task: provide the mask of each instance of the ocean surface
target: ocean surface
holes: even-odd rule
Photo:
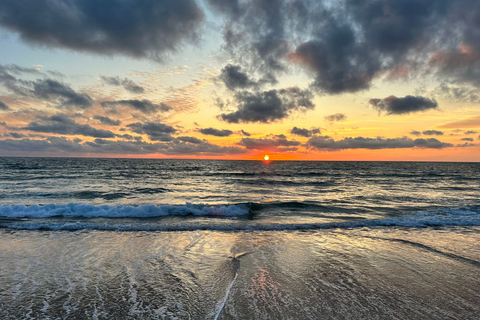
[[[480,163],[224,161],[198,160],[95,159],[52,158],[0,158],[0,319],[392,319],[477,319],[480,312]]]

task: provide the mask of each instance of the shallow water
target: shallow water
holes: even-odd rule
[[[480,312],[480,164],[454,163],[281,162],[162,160],[0,158],[0,319],[373,319],[477,319]]]

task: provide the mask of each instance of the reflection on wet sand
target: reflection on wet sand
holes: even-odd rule
[[[473,319],[480,311],[478,304],[479,294],[478,264],[480,253],[472,243],[479,243],[479,229],[470,228],[468,232],[460,228],[404,232],[400,229],[379,229],[349,230],[226,232],[199,231],[181,232],[112,232],[98,231],[78,232],[22,231],[0,230],[0,259],[2,263],[0,274],[0,318],[57,318],[208,319],[337,319],[420,318],[439,319],[450,318]],[[449,254],[448,242],[456,243],[457,255]]]

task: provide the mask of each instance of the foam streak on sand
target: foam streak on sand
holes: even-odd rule
[[[226,294],[222,300],[218,306],[217,304],[217,310],[218,310],[215,315],[214,320],[217,320],[223,309],[225,305],[232,288],[237,278],[238,274],[238,272],[237,272],[233,280],[228,287],[226,291]]]

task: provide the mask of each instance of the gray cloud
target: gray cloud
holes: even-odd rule
[[[89,0],[77,1],[59,0],[55,1],[39,0],[37,1],[0,1],[0,26],[6,29],[19,34],[21,39],[29,43],[108,55],[121,54],[136,57],[147,57],[158,59],[166,53],[175,51],[182,43],[195,38],[205,15],[195,0],[159,1],[149,0],[131,1],[109,0],[103,1]]]
[[[356,149],[385,149],[408,148],[429,148],[438,149],[452,147],[453,145],[449,143],[445,143],[433,138],[427,139],[416,139],[414,140],[406,137],[398,138],[381,138],[383,137],[371,138],[360,137],[352,138],[346,138],[336,141],[332,138],[328,136],[316,136],[309,139],[306,146],[320,150],[333,150]]]
[[[77,92],[66,84],[52,79],[39,79],[32,81],[19,79],[12,74],[26,73],[40,74],[37,70],[13,65],[8,65],[6,66],[0,65],[0,83],[8,90],[18,95],[38,99],[57,104],[61,108],[74,109],[78,108],[83,109],[90,107],[93,103],[93,99],[87,94]]]
[[[335,113],[337,114],[328,115],[324,117],[324,119],[331,123],[335,122],[339,122],[343,121],[347,119],[347,116],[345,114],[341,113]]]
[[[276,151],[294,151],[298,149],[297,147],[301,145],[301,143],[297,141],[293,140],[288,140],[286,136],[282,134],[283,135],[276,135],[266,138],[242,138],[240,142],[237,143],[238,145],[243,146],[247,149],[251,150]]]
[[[465,131],[464,134],[467,135],[476,134],[477,132],[478,131],[469,130],[467,131]]]
[[[105,76],[101,76],[102,81],[103,81],[108,84],[116,86],[123,86],[126,90],[136,94],[139,94],[144,93],[145,89],[131,80],[126,78],[122,79],[117,76],[118,77]]]
[[[440,136],[444,134],[444,132],[436,130],[427,130],[422,132],[425,135],[435,135]]]
[[[312,135],[320,133],[320,129],[316,128],[309,130],[309,129],[293,127],[290,131],[291,134],[293,134],[305,137],[311,137]]]
[[[113,126],[117,126],[121,124],[121,121],[119,120],[114,120],[108,117],[100,116],[96,115],[98,116],[94,116],[94,119],[98,120],[103,124]]]
[[[0,102],[0,109],[1,111],[5,111],[10,109],[6,104],[1,101]]]
[[[114,133],[108,130],[104,130],[96,129],[87,124],[79,124],[65,115],[61,114],[57,114],[50,117],[40,119],[40,121],[34,121],[29,123],[27,127],[21,128],[24,130],[28,130],[37,132],[52,133],[60,134],[77,135],[81,135],[102,138],[111,138],[116,137]]]
[[[200,144],[185,143],[180,141],[175,141],[164,143],[150,143],[142,141],[121,141],[109,140],[98,138],[91,142],[83,142],[79,139],[70,140],[64,137],[48,137],[47,139],[39,140],[26,139],[18,140],[7,139],[5,140],[0,140],[0,155],[29,155],[33,154],[44,155],[56,155],[61,154],[70,155],[93,154],[103,155],[106,154],[115,155],[138,154],[154,154],[158,153],[168,155],[208,155],[231,154],[239,154],[247,152],[244,148],[234,147],[223,147],[205,142]]]
[[[314,78],[312,85],[321,92],[333,94],[369,89],[373,80],[388,73],[392,78],[413,75],[419,72],[439,72],[456,80],[480,85],[480,18],[480,4],[470,0],[404,1],[390,0],[355,0],[333,1],[297,0],[293,1],[279,0],[208,0],[210,7],[224,18],[223,33],[227,52],[247,70],[278,75],[288,71],[289,64],[296,63],[304,66],[308,74]]]
[[[58,100],[61,105],[67,107],[78,107],[82,109],[90,107],[93,103],[93,99],[89,95],[85,94],[80,94],[76,92],[68,86],[55,80],[49,79],[39,79],[31,83],[33,90],[32,92],[34,97],[48,101],[53,101]]]
[[[181,136],[176,138],[178,141],[191,143],[192,144],[201,144],[206,142],[204,141],[194,137],[186,136]]]
[[[229,136],[233,134],[233,131],[225,129],[221,130],[213,128],[206,128],[198,130],[203,134],[206,135],[209,135],[221,137],[225,137]]]
[[[138,122],[134,123],[127,125],[127,126],[131,131],[140,134],[147,134],[152,141],[172,141],[174,138],[170,135],[177,131],[176,129],[168,125],[161,123],[155,123],[151,122],[143,123]]]
[[[125,100],[107,101],[101,102],[102,107],[114,110],[114,107],[120,105],[127,106],[142,112],[146,114],[150,114],[160,112],[160,111],[165,112],[170,111],[171,107],[165,104],[166,103],[155,104],[148,100],[144,99],[142,100]]]
[[[459,140],[464,141],[468,141],[473,142],[474,139],[472,138],[463,138]]]
[[[419,131],[414,130],[410,132],[410,134],[416,136],[420,136],[422,133]]]
[[[437,102],[433,99],[431,99],[419,96],[412,96],[408,95],[402,98],[399,98],[392,95],[383,99],[370,99],[369,102],[373,107],[377,109],[381,112],[384,111],[389,115],[396,114],[406,114],[415,112],[424,111],[431,109],[436,109],[438,106]]]
[[[277,121],[285,118],[295,111],[304,111],[314,108],[312,92],[295,87],[287,89],[274,90],[259,92],[253,92],[243,91],[235,93],[235,100],[238,104],[237,111],[221,114],[220,118],[225,121],[230,123],[249,122],[257,122],[268,123]]]
[[[240,133],[245,136],[251,136],[251,134],[243,130],[240,130]]]
[[[231,90],[244,89],[253,88],[257,89],[262,86],[266,84],[275,84],[277,81],[275,77],[270,73],[264,74],[260,80],[255,80],[250,78],[249,76],[240,66],[228,64],[222,69],[220,74],[219,79],[223,81],[227,88]]]

